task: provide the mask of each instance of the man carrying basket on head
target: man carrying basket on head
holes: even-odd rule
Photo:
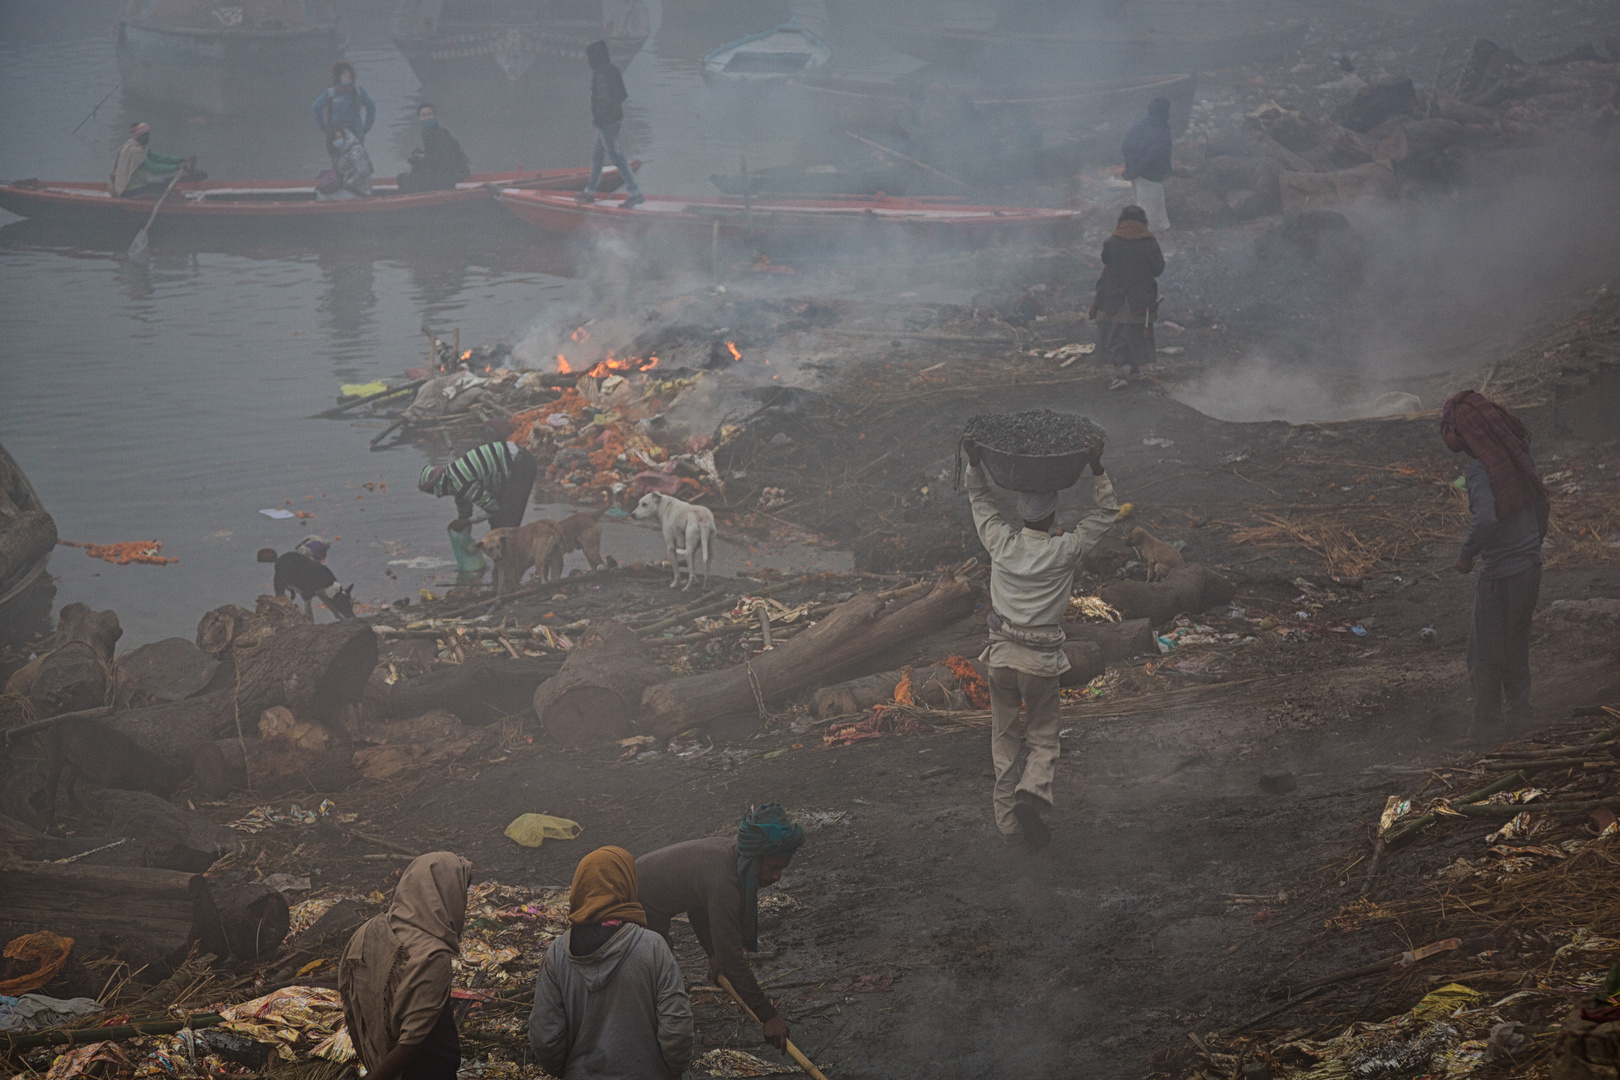
[[[1019,528],[1003,518],[995,502],[976,441],[964,435],[962,448],[969,462],[964,478],[979,539],[991,556],[990,643],[979,659],[988,665],[992,717],[993,805],[997,828],[1008,843],[1020,835],[1032,851],[1049,844],[1050,831],[1042,816],[1052,805],[1052,784],[1059,752],[1060,676],[1071,667],[1062,647],[1066,637],[1061,624],[1071,596],[1076,567],[1119,516],[1113,488],[1102,466],[1100,445],[1090,452],[1095,509],[1071,531],[1052,533],[1059,492],[1018,493]],[[1028,754],[1021,771],[1017,760],[1021,746]],[[1021,732],[1018,725],[1021,705],[1025,714]]]

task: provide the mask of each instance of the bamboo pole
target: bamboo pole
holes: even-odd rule
[[[23,1034],[6,1034],[0,1038],[0,1047],[12,1051],[47,1045],[77,1045],[149,1035],[172,1034],[181,1030],[212,1027],[225,1021],[220,1014],[194,1014],[182,1021],[163,1018],[144,1020],[116,1026],[59,1029]]]
[[[825,1076],[795,1045],[791,1040],[786,1040],[786,1050],[796,1063],[809,1075],[818,1080],[828,1080]],[[740,1005],[754,1022],[761,1023],[756,1015],[737,993],[726,976],[720,973],[718,980],[723,989]]]

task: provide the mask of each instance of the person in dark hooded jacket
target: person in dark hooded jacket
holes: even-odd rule
[[[620,207],[633,208],[645,201],[618,141],[623,115],[623,103],[628,97],[620,70],[611,62],[607,43],[599,40],[587,46],[587,56],[591,69],[590,107],[596,134],[590,178],[586,187],[577,197],[579,203],[594,203],[605,161],[610,160],[618,169],[628,194]]]
[[[1172,135],[1170,121],[1170,102],[1166,97],[1152,99],[1146,116],[1131,127],[1122,146],[1124,162],[1124,179],[1132,181],[1134,202],[1146,211],[1148,226],[1156,232],[1162,232],[1172,227],[1166,212],[1163,181],[1171,175]]]
[[[418,107],[418,121],[423,146],[412,151],[408,159],[412,170],[397,176],[398,191],[404,193],[453,189],[471,175],[469,162],[458,141],[443,127],[438,124],[435,106],[425,102]]]
[[[1155,236],[1148,228],[1145,209],[1132,205],[1122,209],[1115,231],[1104,243],[1101,257],[1104,265],[1089,314],[1099,325],[1098,350],[1102,361],[1129,367],[1133,374],[1154,359],[1155,351],[1152,325],[1157,314],[1159,299],[1156,279],[1165,269],[1164,257]]]

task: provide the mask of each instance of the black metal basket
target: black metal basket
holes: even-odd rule
[[[981,459],[992,480],[1001,488],[1022,492],[1042,492],[1063,490],[1077,483],[1089,462],[1090,452],[1085,450],[1053,455],[1025,455],[1008,453],[980,443],[979,448]]]

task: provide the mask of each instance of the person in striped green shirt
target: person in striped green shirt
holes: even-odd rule
[[[458,517],[449,526],[458,531],[470,531],[475,508],[486,512],[490,529],[521,526],[536,476],[536,463],[529,451],[509,441],[499,441],[478,446],[449,463],[423,468],[418,489],[439,498],[448,495],[454,498]]]

